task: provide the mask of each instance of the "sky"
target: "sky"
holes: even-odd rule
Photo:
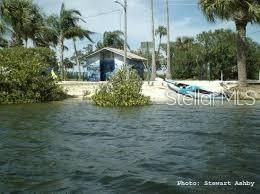
[[[124,30],[124,17],[122,7],[114,2],[114,0],[35,0],[35,1],[46,15],[58,14],[63,1],[65,4],[66,8],[71,8],[79,10],[86,21],[86,23],[82,23],[81,25],[91,31],[96,32],[96,34],[93,38],[96,42],[102,38],[102,34],[106,31]],[[219,21],[215,23],[209,23],[205,18],[197,6],[198,0],[169,0],[170,18],[170,30],[171,40],[175,40],[177,37],[184,36],[194,36],[202,32],[221,28],[225,28],[235,30],[235,24],[231,21]],[[140,43],[144,41],[151,41],[152,37],[151,32],[151,23],[150,0],[128,0],[128,43],[131,49],[136,49],[140,47]],[[154,0],[154,8],[155,28],[161,25],[166,25],[165,7],[164,0]],[[250,24],[247,29],[248,35],[250,37],[255,41],[260,43],[260,25],[252,25]],[[87,40],[78,42],[79,50],[90,43]],[[67,56],[73,52],[71,41],[67,41],[66,44],[70,48],[67,52]]]

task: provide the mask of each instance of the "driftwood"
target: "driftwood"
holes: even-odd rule
[[[255,92],[248,87],[241,87],[237,84],[229,85],[222,83],[219,85],[221,85],[225,94],[229,99],[234,100],[238,100],[238,99],[242,100],[246,100],[250,99],[255,98],[257,97]]]

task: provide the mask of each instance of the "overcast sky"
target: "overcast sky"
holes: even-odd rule
[[[87,29],[98,33],[95,37],[96,41],[101,38],[103,33],[106,31],[111,31],[124,29],[123,16],[122,12],[116,10],[122,10],[122,8],[112,0],[34,0],[47,15],[60,13],[59,12],[62,2],[64,2],[66,7],[79,10],[82,14],[87,22],[86,24],[81,24]],[[234,29],[235,25],[231,22],[217,22],[216,24],[212,24],[207,21],[199,9],[197,4],[198,0],[169,0],[170,6],[171,39],[174,40],[180,36],[193,36],[201,32],[221,28],[225,28]],[[151,32],[150,7],[149,0],[128,0],[128,39],[131,49],[135,49],[140,47],[140,41],[147,41],[151,40]],[[166,24],[165,9],[164,0],[154,0],[155,20],[155,27]],[[260,42],[260,32],[255,33],[253,32],[260,31],[260,25],[250,26],[248,28],[248,36],[252,37],[255,41]],[[79,43],[79,47],[81,48],[87,45],[88,41],[83,41]],[[114,11],[116,12],[103,15],[101,14]],[[67,46],[71,46],[71,42],[67,42]]]

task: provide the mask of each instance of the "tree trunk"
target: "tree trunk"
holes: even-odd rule
[[[81,72],[79,59],[76,46],[76,40],[77,39],[73,38],[74,50],[75,51],[76,63],[78,67],[78,79],[81,80]]]
[[[151,20],[152,24],[152,45],[153,43],[152,50],[152,66],[151,81],[155,81],[156,75],[156,61],[155,57],[156,59],[155,54],[155,38],[154,34],[155,36],[154,27],[154,15],[153,4],[153,0],[151,0],[151,18],[152,22]]]
[[[243,87],[247,86],[247,78],[246,61],[246,29],[247,23],[236,22],[237,38],[237,58],[238,72],[238,76],[239,84],[242,88]]]
[[[159,43],[158,50],[157,57],[158,67],[160,64],[160,55],[161,43],[162,35],[160,35]]]
[[[60,70],[61,78],[64,82],[65,80],[65,74],[63,61],[64,49],[64,43],[62,38],[60,36],[59,40],[60,38],[59,42],[60,46]]]
[[[26,38],[25,41],[25,47],[28,48],[28,38]]]
[[[159,62],[160,51],[161,47],[161,43],[162,35],[160,35],[159,43],[158,50],[158,60]]]

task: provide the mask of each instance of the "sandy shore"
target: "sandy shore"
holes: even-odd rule
[[[171,97],[178,98],[182,97],[180,95],[175,93],[168,89],[167,83],[166,83],[161,80],[156,80],[158,81],[149,82],[145,81],[143,84],[142,91],[143,94],[150,97],[152,102],[157,103],[163,103],[171,101]],[[60,82],[59,85],[61,85],[68,94],[74,96],[78,98],[83,98],[87,93],[89,97],[90,96],[93,95],[96,90],[97,89],[98,89],[100,84],[104,84],[104,82],[84,82],[70,81],[66,81],[64,82]],[[191,85],[195,85],[200,87],[204,89],[216,92],[220,92],[224,90],[223,89],[221,85],[220,86],[221,81],[201,81],[181,80],[179,82]],[[256,99],[260,100],[260,83],[255,82],[257,83],[253,84],[249,84],[248,88],[243,89],[243,93],[250,90],[254,91],[256,98]],[[237,85],[237,82],[233,81],[228,81],[230,82],[223,82],[230,87],[233,87]]]

